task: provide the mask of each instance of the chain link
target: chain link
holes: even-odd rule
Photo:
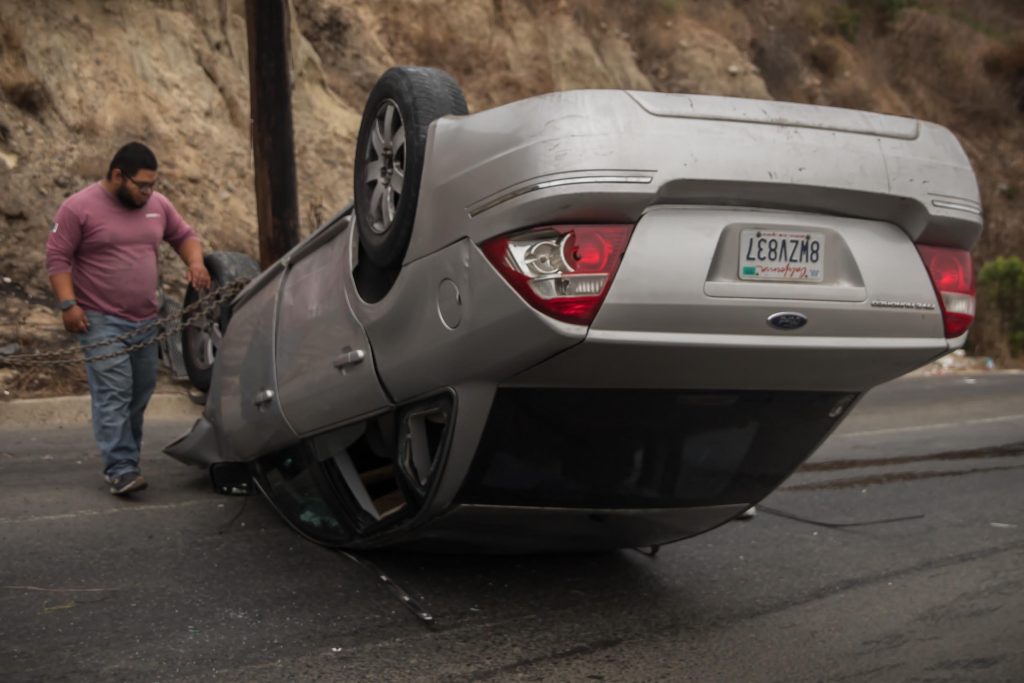
[[[233,298],[247,284],[248,280],[238,279],[202,293],[196,300],[179,311],[152,320],[140,327],[117,336],[67,349],[29,354],[17,354],[0,357],[0,366],[27,367],[73,365],[84,361],[93,362],[104,360],[127,354],[165,340],[172,334],[187,326],[201,327],[205,323],[216,321],[223,304]],[[137,338],[154,329],[160,329],[159,333],[147,340],[126,346],[120,350],[85,358],[88,351]]]

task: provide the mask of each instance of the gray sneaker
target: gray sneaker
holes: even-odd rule
[[[148,485],[143,476],[139,473],[128,473],[114,477],[107,477],[110,487],[110,493],[117,495],[124,495],[145,489]]]

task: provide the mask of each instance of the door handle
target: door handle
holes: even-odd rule
[[[271,389],[264,389],[256,393],[253,399],[253,405],[259,408],[270,402],[275,397],[275,392]]]
[[[334,367],[340,369],[361,363],[365,359],[366,355],[365,351],[361,349],[357,349],[347,351],[335,358],[333,362]]]

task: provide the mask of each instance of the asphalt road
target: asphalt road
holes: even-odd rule
[[[204,474],[157,454],[160,446],[187,428],[185,423],[149,423],[144,465],[151,489],[129,501],[106,494],[88,429],[45,427],[0,433],[0,681],[148,681],[413,680],[478,681],[532,680],[683,681],[1024,681],[1024,375],[986,374],[902,380],[872,392],[810,462],[762,505],[757,517],[663,549],[654,559],[635,552],[510,558],[384,554],[361,556],[387,573],[437,619],[432,628],[416,619],[367,566],[304,541],[283,525],[260,498],[225,498],[210,492]],[[904,520],[853,528],[821,525],[897,518]]]

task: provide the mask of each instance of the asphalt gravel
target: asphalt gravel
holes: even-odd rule
[[[86,426],[28,425],[0,433],[0,681],[27,681],[552,680],[665,681],[1024,681],[1024,384],[1024,375],[987,374],[902,380],[872,392],[809,464],[762,504],[756,517],[665,548],[653,557],[629,550],[601,554],[493,557],[382,553],[358,556],[363,564],[303,540],[282,523],[260,497],[224,497],[211,492],[205,473],[159,455],[159,448],[190,426],[186,420],[149,422],[143,464],[151,488],[127,501],[109,496],[98,472],[98,459]],[[380,568],[436,618],[427,627],[379,580],[372,567]]]

